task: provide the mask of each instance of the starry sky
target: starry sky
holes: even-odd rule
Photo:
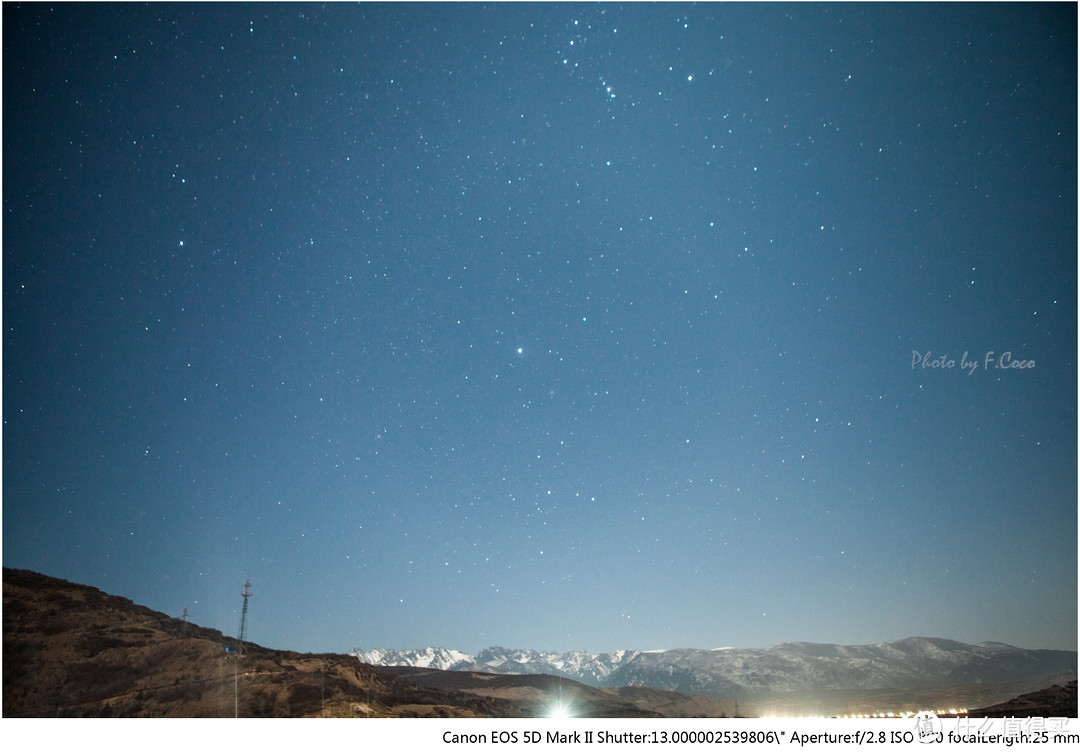
[[[235,635],[244,579],[253,582],[247,637],[266,646],[307,651],[444,646],[470,652],[492,645],[559,651],[767,645],[785,641],[870,643],[920,635],[1070,650],[1077,640],[1077,6],[945,4],[25,5],[3,5],[3,563],[85,583]]]

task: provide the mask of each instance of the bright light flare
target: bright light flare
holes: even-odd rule
[[[555,695],[551,703],[545,706],[544,711],[544,717],[550,719],[566,719],[576,717],[576,713],[571,702],[563,697],[560,689]]]
[[[550,719],[564,719],[576,717],[575,716],[568,702],[559,702],[549,708],[546,717]]]

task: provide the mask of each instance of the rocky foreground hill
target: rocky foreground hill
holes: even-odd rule
[[[721,716],[730,712],[723,701],[662,692],[650,697],[622,697],[617,690],[599,689],[548,675],[521,677],[475,673],[454,673],[410,679],[345,654],[309,654],[271,649],[247,642],[243,658],[224,650],[238,645],[235,638],[153,610],[99,590],[28,571],[3,568],[3,717],[107,716],[144,717],[544,717],[558,702],[571,701],[577,715],[595,717]]]
[[[1048,688],[1013,698],[1005,702],[984,708],[969,710],[969,715],[973,717],[1061,717],[1076,718],[1078,706],[1077,681],[1073,680],[1062,685],[1054,685]]]

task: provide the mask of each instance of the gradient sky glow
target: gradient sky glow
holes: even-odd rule
[[[493,644],[542,650],[759,646],[785,641],[869,643],[919,635],[1075,650],[1077,633],[1077,22],[1075,5],[895,5],[21,5],[3,4],[3,564],[74,580],[234,634],[245,577],[253,582],[248,637],[266,646],[307,651],[444,646],[472,652]],[[983,362],[988,352],[1036,362],[1032,369],[998,369]],[[913,350],[955,360],[953,367],[913,366]]]

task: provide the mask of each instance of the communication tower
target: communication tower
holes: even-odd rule
[[[250,580],[245,580],[244,585],[244,590],[242,593],[243,601],[243,605],[238,638],[238,642],[237,655],[243,654],[244,650],[244,644],[246,621],[246,617],[248,609],[248,600],[252,593],[250,589],[251,585]]]

